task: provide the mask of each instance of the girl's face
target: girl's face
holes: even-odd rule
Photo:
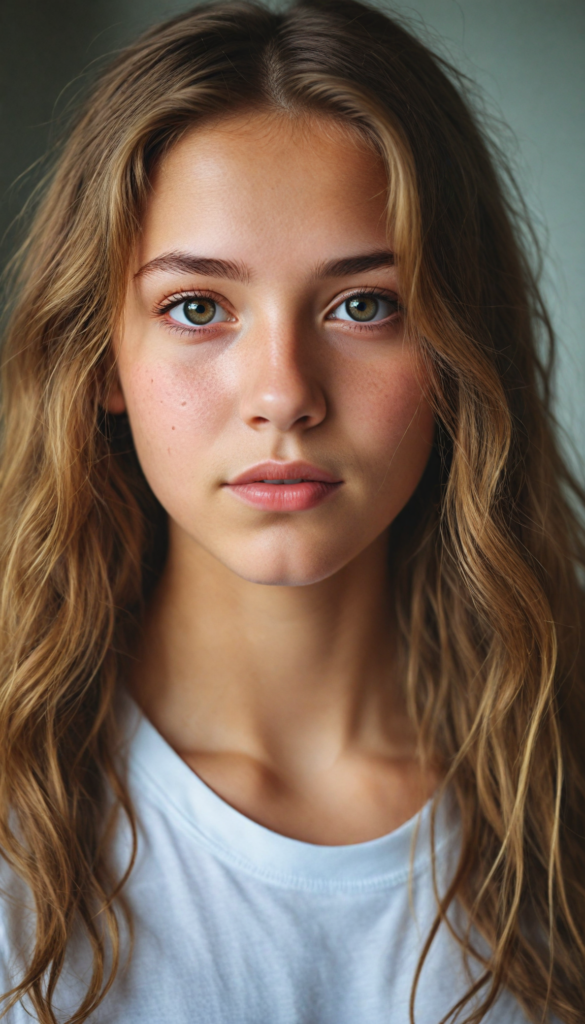
[[[382,162],[366,147],[333,123],[253,114],[192,131],[176,145],[158,168],[129,285],[122,323],[115,341],[120,385],[110,399],[111,412],[128,412],[138,456],[150,486],[171,517],[171,542],[203,549],[241,577],[264,584],[303,585],[331,576],[377,540],[410,498],[427,462],[433,436],[433,416],[421,390],[413,353],[405,341],[400,306],[400,285],[388,242],[385,216],[386,182]],[[262,483],[267,480],[292,480],[296,483]]]

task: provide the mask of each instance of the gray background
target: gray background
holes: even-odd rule
[[[420,0],[392,5],[381,0],[379,6],[408,17],[417,32],[476,81],[482,89],[489,113],[501,123],[495,129],[513,164],[536,223],[546,254],[545,292],[559,336],[557,412],[575,450],[575,460],[584,450],[585,432],[585,0]],[[20,234],[17,215],[40,173],[37,161],[55,138],[69,107],[107,55],[131,40],[142,28],[193,5],[179,0],[0,0],[0,260],[4,265]]]

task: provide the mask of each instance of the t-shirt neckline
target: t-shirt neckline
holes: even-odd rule
[[[341,846],[318,845],[294,839],[268,829],[242,814],[219,796],[195,773],[158,732],[128,692],[124,690],[120,697],[120,707],[124,720],[129,781],[141,799],[146,798],[169,816],[193,839],[225,864],[259,878],[268,883],[284,887],[325,892],[357,892],[406,884],[412,867],[412,877],[431,869],[430,838],[432,799],[416,815],[391,832],[373,840]],[[435,853],[445,845],[454,831],[453,810],[448,800],[443,799],[437,808],[435,823]]]

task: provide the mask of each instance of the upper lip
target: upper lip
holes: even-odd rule
[[[319,481],[329,483],[338,483],[343,482],[338,478],[334,477],[331,473],[303,461],[287,462],[267,461],[256,465],[245,471],[236,477],[228,481],[228,485],[234,485],[258,482],[266,480],[283,480],[300,479],[310,481]]]

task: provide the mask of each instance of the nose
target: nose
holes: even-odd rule
[[[304,430],[315,426],[324,420],[327,413],[326,398],[315,353],[310,351],[310,340],[318,346],[318,339],[309,339],[300,328],[271,327],[267,323],[251,332],[247,338],[242,360],[242,369],[240,414],[243,421],[254,429],[264,429],[270,425],[280,432],[286,432],[295,428]]]

